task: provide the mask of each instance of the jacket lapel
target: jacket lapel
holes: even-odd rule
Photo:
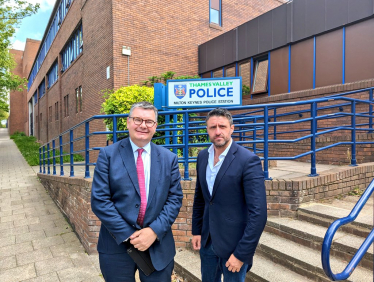
[[[138,181],[137,173],[136,169],[134,156],[130,142],[128,138],[127,138],[122,141],[121,140],[121,145],[119,148],[119,152],[121,156],[123,163],[134,186],[136,190],[140,197],[140,191]]]
[[[237,150],[237,146],[239,146],[233,141],[230,149],[227,154],[217,175],[215,180],[212,193],[212,197],[210,198],[213,198],[219,186],[219,184],[222,178],[231,164],[235,157],[235,155],[234,155]]]
[[[149,191],[147,203],[147,208],[151,202],[156,190],[158,186],[161,175],[161,168],[160,153],[156,145],[151,142],[150,144],[151,146],[151,161],[150,176]]]
[[[199,168],[199,172],[198,170],[200,182],[203,187],[206,191],[207,195],[210,195],[209,188],[208,190],[208,185],[206,179],[206,173],[208,162],[209,154],[207,150],[205,153],[205,156],[202,157],[202,162]]]

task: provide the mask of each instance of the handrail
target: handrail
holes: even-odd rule
[[[338,96],[325,97],[294,102],[240,106],[226,108],[232,111],[241,111],[252,110],[253,115],[248,115],[249,113],[233,115],[235,127],[233,138],[237,138],[239,143],[259,154],[260,159],[264,161],[264,173],[265,179],[269,179],[268,160],[293,160],[310,155],[311,163],[311,176],[317,176],[316,167],[316,152],[344,144],[350,145],[352,154],[351,165],[356,166],[356,144],[365,144],[356,140],[356,132],[363,129],[373,133],[373,112],[372,89],[369,89],[371,95],[369,100],[356,99],[344,96],[347,93],[342,93]],[[117,129],[117,121],[121,118],[126,118],[129,114],[115,114],[113,115],[95,115],[75,125],[40,147],[40,173],[45,173],[47,165],[48,175],[51,162],[53,163],[53,174],[56,175],[56,157],[60,157],[60,175],[64,175],[64,166],[70,166],[70,176],[74,176],[74,154],[85,152],[85,177],[90,177],[89,169],[93,162],[89,161],[90,156],[89,152],[99,150],[98,146],[90,147],[91,137],[102,135],[113,135],[111,141],[116,142],[121,138],[128,135],[128,131]],[[159,125],[156,132],[163,132],[153,139],[165,140],[164,145],[175,153],[182,152],[179,162],[185,166],[184,179],[189,179],[188,170],[188,164],[196,161],[188,153],[191,148],[198,147],[208,147],[210,143],[202,143],[201,136],[207,136],[204,124],[204,117],[196,115],[210,111],[210,108],[198,109],[162,111],[159,115],[165,115],[165,123]],[[287,144],[295,143],[310,138],[310,144],[309,148],[292,156],[269,156],[269,149],[276,144],[282,143]],[[335,131],[351,131],[351,139],[346,142],[336,142],[323,147],[316,148],[316,138]],[[113,120],[113,130],[106,130],[90,132],[90,122],[101,119]],[[318,126],[318,122],[332,118],[337,119],[342,118],[346,120],[334,127]],[[306,116],[300,119],[288,120],[279,119],[291,114],[304,113],[306,111],[310,112],[310,117]],[[326,113],[326,110],[337,110],[343,104],[348,111],[342,112]],[[70,156],[70,163],[63,164],[62,156]],[[300,124],[299,128],[290,131],[288,126]],[[281,139],[277,139],[277,134],[292,134]],[[85,133],[80,136],[79,130],[75,136],[75,130],[83,128]],[[81,145],[74,146],[78,142],[84,143],[84,151]],[[365,111],[361,107],[356,109],[356,105],[365,105]],[[294,112],[295,106],[302,109]],[[177,121],[177,116],[182,117],[182,121]],[[363,123],[362,119],[368,119],[368,122]],[[56,150],[60,151],[59,156],[56,156]],[[368,104],[370,112],[366,111]],[[285,130],[279,130],[282,125]],[[197,116],[190,116],[191,112]],[[359,93],[366,90],[355,91]],[[367,129],[362,127],[369,125]],[[373,142],[365,142],[372,145]],[[310,123],[310,126],[303,126]],[[322,106],[318,107],[319,102]],[[67,151],[63,152],[64,147]]]
[[[345,280],[349,277],[360,262],[363,257],[371,245],[374,241],[374,228],[370,233],[346,267],[343,272],[336,274],[332,272],[330,264],[330,250],[333,238],[338,228],[351,222],[355,220],[365,204],[372,194],[374,190],[374,179],[373,179],[348,216],[346,217],[335,220],[330,226],[327,231],[324,238],[321,255],[323,269],[326,275],[333,281]]]

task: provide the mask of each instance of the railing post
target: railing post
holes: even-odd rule
[[[169,135],[170,137],[170,131],[167,131],[165,130],[165,144],[168,145],[170,144],[170,140]],[[165,115],[165,124],[171,123],[170,122],[170,115]],[[165,129],[167,128],[170,128],[170,126],[166,126]]]
[[[254,126],[253,135],[253,141],[256,141],[256,137],[257,133],[256,125]],[[253,143],[253,151],[256,155],[256,148],[257,150],[256,146],[256,143]],[[257,118],[255,118],[254,121],[255,125],[257,122]]]
[[[273,139],[276,140],[277,139],[276,132],[276,125],[274,125],[273,134]],[[275,123],[277,119],[276,118],[276,114],[277,112],[275,107],[274,110],[274,116],[273,120]]]
[[[50,172],[50,146],[48,142],[47,144],[47,173],[49,176]]]
[[[312,133],[311,142],[311,152],[312,150],[311,157],[311,172],[309,175],[309,177],[313,177],[318,176],[317,172],[316,171],[316,140],[317,122],[316,118],[317,114],[317,106],[316,102],[313,102],[311,105],[311,118],[312,116],[311,125],[311,135]]]
[[[42,173],[42,162],[41,158],[42,152],[42,150],[39,146],[39,166],[40,168],[39,173]]]
[[[89,163],[89,122],[86,122],[85,125],[85,178],[90,178]]]
[[[268,121],[268,107],[266,106],[264,106],[264,154],[263,152],[264,158],[264,174],[265,180],[270,180],[273,179],[269,177],[268,158],[268,128],[269,130]]]
[[[173,138],[173,144],[178,144],[178,139],[177,134],[178,136],[178,131],[174,131],[172,132]],[[179,115],[175,114],[173,116],[173,123],[176,124],[172,127],[176,128],[178,127],[177,122],[178,124],[178,116]],[[176,154],[178,153],[178,149],[177,148],[173,148],[173,152]]]
[[[356,101],[352,101],[351,104],[351,128],[352,126],[351,135],[351,143],[352,141],[351,148],[351,162],[350,166],[357,166],[356,153],[356,121],[355,117],[356,109]]]
[[[116,143],[117,141],[117,118],[115,115],[113,118],[113,143]]]
[[[63,163],[63,156],[62,156],[63,154],[62,135],[59,136],[59,140],[60,156],[60,176],[64,176]]]
[[[74,153],[73,147],[74,149],[73,144],[73,131],[74,130],[70,129],[70,143],[69,141],[70,145],[70,177],[74,177],[74,166],[73,151]]]
[[[184,114],[184,128],[185,126],[184,135],[184,148],[183,152],[184,160],[184,179],[182,180],[192,180],[189,176],[189,162],[188,164],[189,156],[189,114],[190,113],[186,112]]]
[[[46,172],[45,165],[45,145],[43,145],[43,174],[47,173]]]
[[[372,102],[373,102],[373,89],[372,87],[369,91],[369,101]],[[373,105],[371,104],[369,104],[369,115],[372,116],[373,114]],[[371,117],[369,117],[369,128],[372,129],[373,127],[373,118]],[[369,130],[368,134],[369,133],[373,133],[373,130]]]
[[[52,140],[52,146],[53,152],[52,150],[53,162],[53,175],[56,175],[56,166],[55,151],[55,140],[56,139]]]

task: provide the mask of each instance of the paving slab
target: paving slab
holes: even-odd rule
[[[98,260],[98,255],[89,255],[85,253],[83,247],[71,227],[38,179],[35,171],[25,161],[13,141],[9,139],[6,129],[0,129],[0,282],[35,281],[104,281],[101,275]],[[58,274],[60,271],[61,278]]]

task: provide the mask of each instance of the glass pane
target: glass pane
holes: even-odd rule
[[[227,68],[225,71],[225,77],[235,77],[235,66],[234,66]]]
[[[242,93],[243,95],[250,94],[250,70],[251,68],[250,61],[249,61],[239,65],[239,76],[243,77],[242,78]]]
[[[210,22],[212,23],[219,24],[219,11],[214,9],[210,9]]]
[[[265,60],[257,62],[256,71],[255,69],[254,79],[253,92],[265,92],[267,89],[267,82],[268,64],[268,60]]]
[[[220,69],[213,72],[213,78],[216,78],[223,77],[222,73],[223,73],[222,69]]]

